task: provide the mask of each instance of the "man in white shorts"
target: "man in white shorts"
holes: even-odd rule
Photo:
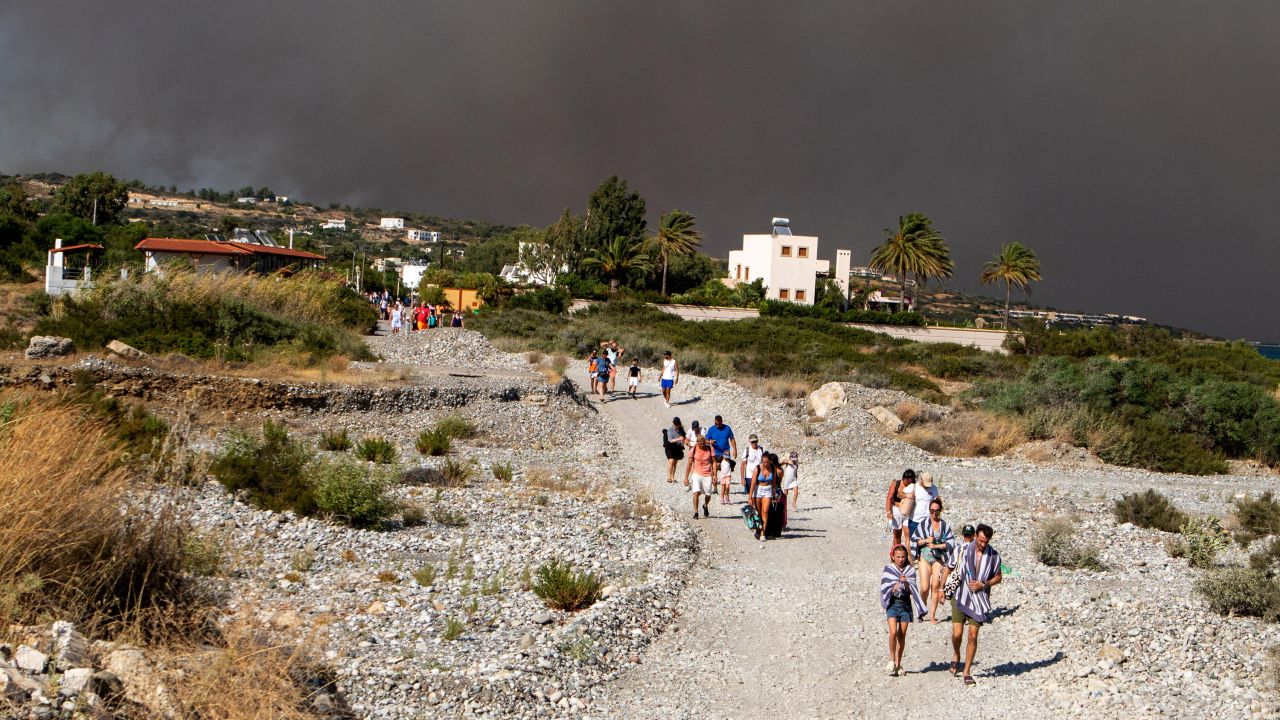
[[[636,398],[642,374],[641,368],[637,359],[633,358],[632,362],[628,370],[628,388],[627,393],[632,399]]]
[[[669,408],[671,407],[671,394],[675,384],[679,381],[679,366],[671,351],[666,351],[664,354],[660,383],[664,400],[664,404]]]
[[[698,512],[700,501],[702,506],[702,517],[709,517],[709,500],[714,491],[714,464],[715,456],[713,447],[704,435],[697,435],[696,441],[692,449],[686,471],[685,485],[693,494],[693,516],[695,520],[699,517]]]

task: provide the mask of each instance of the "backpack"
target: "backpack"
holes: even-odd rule
[[[761,519],[758,511],[752,505],[745,505],[742,509],[742,513],[745,525],[748,530],[754,530],[759,529],[762,525]]]

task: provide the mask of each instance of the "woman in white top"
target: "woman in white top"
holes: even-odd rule
[[[798,455],[797,451],[791,451],[788,457],[781,460],[782,470],[782,491],[788,495],[787,510],[798,509],[798,490],[799,486],[798,475]]]
[[[391,310],[391,330],[393,334],[398,334],[402,325],[402,310],[400,304],[396,303]]]
[[[664,354],[662,374],[660,380],[664,402],[667,408],[671,408],[671,393],[674,386],[678,381],[679,377],[679,369],[678,364],[673,356],[671,351],[666,351]]]

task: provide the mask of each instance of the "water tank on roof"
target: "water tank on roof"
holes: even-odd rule
[[[772,220],[772,233],[775,235],[791,235],[789,218],[775,217]]]

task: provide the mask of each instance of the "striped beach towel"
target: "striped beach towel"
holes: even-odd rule
[[[887,609],[893,595],[909,590],[915,611],[918,618],[923,618],[927,613],[926,606],[920,594],[915,569],[909,565],[901,569],[893,564],[887,564],[883,569],[880,587],[880,595],[883,609]],[[903,585],[895,594],[894,586],[901,581]]]
[[[968,581],[973,580],[986,583],[1000,573],[1001,563],[999,555],[995,548],[988,545],[985,553],[978,557],[976,543],[967,543],[960,554],[965,576],[956,592],[955,598],[956,606],[966,615],[981,623],[986,623],[991,609],[989,589],[974,591],[969,590]]]
[[[936,562],[940,561],[946,563],[951,554],[955,540],[955,535],[953,530],[945,520],[939,519],[939,530],[935,534],[931,518],[918,524],[912,538],[912,548],[917,548],[919,542],[930,540],[936,534],[939,540],[947,545],[946,549],[926,550],[932,554],[932,559]]]

